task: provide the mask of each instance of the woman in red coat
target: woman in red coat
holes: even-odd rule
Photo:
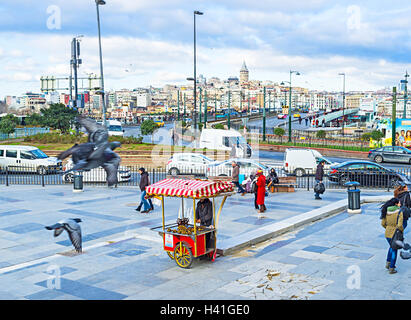
[[[263,174],[262,170],[258,170],[257,173],[258,178],[256,183],[257,187],[257,199],[256,204],[260,206],[259,214],[267,210],[266,209],[264,202],[265,200],[265,196],[266,188],[265,190],[266,183],[266,179],[264,175]]]

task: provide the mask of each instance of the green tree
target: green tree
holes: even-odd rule
[[[381,145],[381,141],[384,136],[384,135],[381,131],[377,130],[373,130],[371,133],[371,136],[372,140],[378,141],[376,142],[380,145]]]
[[[215,125],[214,128],[215,129],[225,129],[225,128],[223,123],[219,123]]]
[[[63,104],[51,104],[49,108],[42,108],[40,111],[43,117],[43,124],[51,128],[60,130],[63,133],[67,133],[74,124],[75,126],[75,119],[78,114],[77,110],[72,109],[67,107]]]
[[[326,137],[326,132],[323,130],[319,130],[318,132],[317,130],[316,137],[322,139]]]
[[[25,121],[26,125],[31,126],[39,126],[43,125],[44,119],[42,115],[38,113],[34,113],[26,117]]]
[[[285,130],[284,129],[280,127],[276,127],[276,129],[275,127],[273,131],[274,133],[274,134],[280,137],[281,137],[285,134]]]
[[[151,138],[153,144],[153,134],[158,128],[157,124],[152,120],[150,119],[142,122],[140,128],[142,136],[143,135],[151,135]]]
[[[5,116],[0,119],[3,120],[9,120],[15,124],[15,125],[19,125],[20,123],[19,117],[18,119],[15,115],[9,113]]]
[[[2,119],[0,122],[0,132],[9,136],[10,134],[15,132],[16,125],[12,120],[8,119]]]
[[[369,132],[362,134],[360,138],[361,140],[365,142],[369,142],[371,138],[371,133]]]

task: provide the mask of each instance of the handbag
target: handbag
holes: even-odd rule
[[[391,241],[390,245],[393,250],[396,250],[401,249],[401,245],[400,247],[396,242],[397,241],[401,241],[401,243],[404,239],[403,234],[403,232],[397,228],[396,229],[392,238]],[[398,225],[398,221],[400,213],[398,213],[397,219],[397,223]]]

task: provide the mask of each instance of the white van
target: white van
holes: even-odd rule
[[[124,132],[124,130],[120,121],[114,120],[107,120],[106,123],[109,135],[118,136],[123,136]]]
[[[7,166],[9,171],[30,172],[35,172],[42,174],[56,172],[62,169],[62,161],[54,157],[48,157],[44,152],[37,148],[32,146],[6,145],[0,145],[0,166],[4,171]]]
[[[324,171],[329,170],[330,166],[336,164],[332,162],[323,156],[317,151],[312,149],[307,149],[289,148],[284,151],[284,159],[283,168],[286,173],[290,174],[294,174],[299,177],[300,177],[307,173],[314,174],[317,166],[320,160],[325,160]]]
[[[252,151],[245,138],[237,131],[233,129],[228,130],[218,129],[203,129],[201,133],[199,147],[203,148],[226,151],[230,153],[234,144],[236,152],[235,157],[242,158],[251,157]]]

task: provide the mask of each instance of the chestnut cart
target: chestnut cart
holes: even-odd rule
[[[217,228],[219,217],[227,197],[232,195],[234,190],[233,183],[226,181],[192,179],[165,179],[156,183],[146,187],[147,198],[154,197],[161,199],[162,209],[162,226],[151,228],[151,230],[158,232],[163,239],[163,247],[167,254],[172,259],[182,268],[190,268],[195,257],[206,256],[212,261],[215,261],[217,250],[216,244],[217,240]],[[184,216],[184,198],[192,199],[193,203],[193,210],[195,211],[197,201],[202,198],[208,198],[212,201],[213,213],[213,224],[207,227],[196,224],[190,224],[188,218]],[[181,198],[181,206],[182,217],[177,219],[175,223],[166,224],[165,217],[165,197],[176,197]],[[217,209],[215,197],[222,197],[221,203]],[[207,242],[207,237],[212,240]]]

